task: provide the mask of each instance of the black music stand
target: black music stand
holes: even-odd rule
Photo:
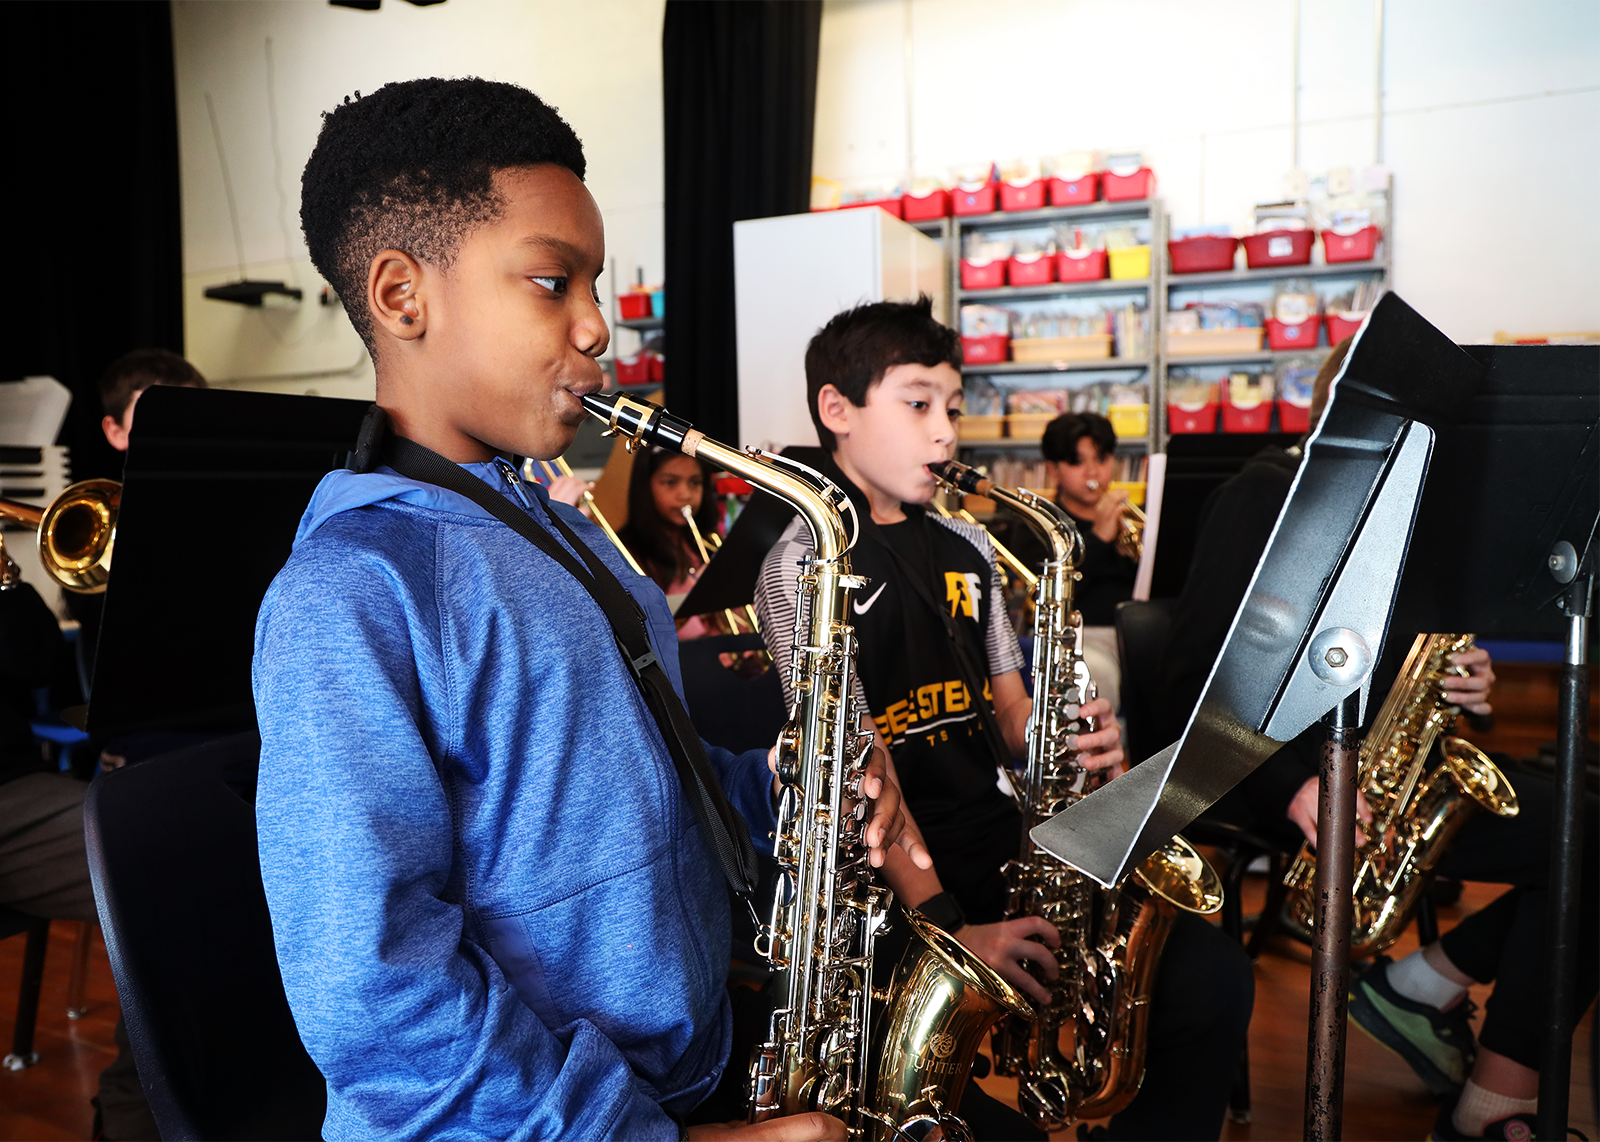
[[[89,731],[107,737],[140,730],[194,731],[221,734],[254,728],[251,663],[256,615],[266,588],[287,559],[299,520],[316,485],[328,471],[343,464],[369,404],[359,401],[155,385],[141,396],[125,472],[112,575],[108,587],[88,711]]]
[[[1354,818],[1354,739],[1387,631],[1473,630],[1486,634],[1546,636],[1565,622],[1556,605],[1574,591],[1549,576],[1552,547],[1561,540],[1572,546],[1574,578],[1593,542],[1597,490],[1596,423],[1600,408],[1596,350],[1512,347],[1460,350],[1392,294],[1383,298],[1359,333],[1199,705],[1180,742],[1033,831],[1037,843],[1103,883],[1114,883],[1295,735],[1322,717],[1328,737],[1318,835],[1347,845]],[[1340,1130],[1351,864],[1327,842],[1319,866],[1313,1033],[1308,1044],[1307,1137],[1337,1137]],[[1575,784],[1565,787],[1569,819],[1582,813]]]

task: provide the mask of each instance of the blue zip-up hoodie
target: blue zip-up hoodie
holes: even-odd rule
[[[324,1138],[677,1138],[673,1114],[689,1110],[714,1089],[728,1057],[731,1019],[724,989],[730,946],[726,885],[681,788],[663,740],[591,595],[551,558],[465,497],[382,470],[333,472],[319,484],[300,526],[291,557],[266,594],[258,619],[252,677],[263,744],[257,810],[261,865],[284,985],[303,1041],[328,1082]],[[494,463],[464,466],[544,523],[554,509],[645,607],[654,648],[681,694],[673,621],[659,588],[631,570],[594,524],[533,486],[526,500]],[[774,827],[765,754],[706,749],[726,791],[758,839]]]

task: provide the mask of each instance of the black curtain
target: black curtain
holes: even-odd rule
[[[132,348],[183,349],[181,226],[176,106],[170,9],[167,0],[103,0],[77,3],[13,2],[0,7],[0,32],[8,126],[8,241],[15,256],[0,348],[0,382],[38,374],[52,375],[72,389],[74,401],[58,442],[71,447],[74,477],[121,476],[123,458],[104,441],[96,382],[107,365]]]
[[[813,134],[822,0],[667,0],[663,36],[665,143],[665,281],[668,288],[666,402],[714,438],[737,443],[738,423],[732,226],[735,221],[804,212],[809,208]]]

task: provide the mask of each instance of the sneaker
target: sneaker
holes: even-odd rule
[[[1395,991],[1387,981],[1388,956],[1380,956],[1352,982],[1349,995],[1349,1018],[1368,1035],[1401,1056],[1409,1064],[1431,1093],[1437,1096],[1458,1092],[1471,1072],[1477,1054],[1469,1019],[1476,1006],[1465,999],[1447,1012],[1406,998]]]
[[[1539,1142],[1539,1120],[1532,1115],[1513,1115],[1489,1124],[1482,1129],[1484,1142]],[[1427,1142],[1477,1142],[1479,1137],[1459,1131],[1451,1117],[1456,1111],[1456,1100],[1452,1099],[1438,1113],[1438,1119],[1427,1137]],[[1566,1137],[1584,1142],[1589,1142],[1589,1135],[1568,1125]]]
[[[1488,1123],[1482,1134],[1470,1136],[1462,1133],[1454,1126],[1453,1115],[1456,1104],[1456,1099],[1449,1099],[1441,1108],[1432,1129],[1427,1136],[1427,1142],[1454,1142],[1471,1138],[1503,1140],[1507,1142],[1530,1142],[1535,1138],[1536,1116],[1527,1114],[1516,1114]]]

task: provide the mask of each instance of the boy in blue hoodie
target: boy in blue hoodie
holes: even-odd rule
[[[554,558],[469,496],[379,466],[331,473],[313,494],[287,564],[265,596],[257,626],[253,685],[263,743],[257,807],[261,864],[285,987],[303,1041],[328,1082],[324,1138],[844,1138],[839,1121],[817,1114],[743,1125],[682,1126],[729,1066],[729,912],[722,874],[664,741],[597,599]],[[605,256],[600,214],[583,184],[584,156],[572,129],[536,96],[506,83],[431,79],[392,84],[328,113],[303,179],[302,219],[312,259],[334,287],[375,359],[378,401],[392,431],[456,463],[576,555],[595,554],[643,611],[652,648],[680,696],[674,626],[664,600],[578,512],[517,481],[510,457],[558,457],[585,416],[579,397],[599,389],[607,334],[595,287]],[[775,826],[766,756],[704,749],[722,789],[758,839]],[[868,837],[876,864],[900,834],[899,792],[875,763],[864,784],[877,798]]]

